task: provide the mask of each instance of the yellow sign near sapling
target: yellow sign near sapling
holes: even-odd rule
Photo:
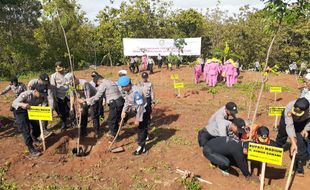
[[[37,120],[48,121],[52,121],[52,111],[50,107],[40,106],[31,106],[31,108],[27,110],[28,112],[28,116],[29,120]]]
[[[285,108],[286,107],[269,107],[269,110],[268,115],[271,116],[281,116],[283,111]]]
[[[248,152],[248,159],[251,160],[268,163],[271,164],[278,165],[282,165],[283,155],[283,148],[281,148],[265,145],[253,143],[249,143]]]
[[[179,78],[178,74],[172,74],[171,77],[172,80],[179,80]]]
[[[270,92],[273,93],[281,93],[282,91],[282,87],[276,86],[272,87],[270,87]]]
[[[175,83],[174,86],[175,89],[179,89],[184,88],[184,83]]]

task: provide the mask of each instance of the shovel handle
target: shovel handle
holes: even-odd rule
[[[291,181],[293,169],[295,162],[296,154],[296,150],[293,154],[292,160],[289,172],[288,177],[285,188],[285,190],[289,190],[291,183]]]
[[[121,128],[123,124],[124,118],[122,118],[119,125],[119,128],[113,140],[108,149],[108,151],[110,151],[112,146],[116,140],[121,130]]]

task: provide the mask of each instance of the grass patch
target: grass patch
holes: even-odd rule
[[[188,145],[189,146],[193,144],[192,142],[181,137],[179,137],[173,136],[170,141],[175,144],[182,145]]]
[[[90,190],[90,188],[76,187],[63,186],[55,185],[50,185],[44,186],[40,185],[36,185],[36,186],[31,187],[31,190]]]
[[[190,179],[183,179],[182,182],[183,186],[184,184],[185,189],[190,190],[202,190],[202,188],[199,183],[198,179],[195,177],[194,177]]]
[[[10,162],[6,162],[4,166],[0,167],[0,189],[3,190],[17,190],[17,186],[16,183],[12,182],[8,182],[4,177],[4,176],[9,169],[11,164]]]

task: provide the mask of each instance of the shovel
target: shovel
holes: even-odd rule
[[[80,128],[81,124],[81,109],[79,113],[78,128],[78,135],[77,142],[77,146],[78,147],[74,148],[73,147],[72,154],[78,157],[85,156],[85,152],[81,146],[80,145],[80,140],[81,126]]]
[[[117,147],[112,149],[112,146],[116,140],[119,135],[119,134],[121,130],[121,128],[123,124],[124,118],[122,118],[120,124],[119,123],[119,128],[116,135],[115,136],[113,140],[108,149],[109,152],[115,153],[119,153],[125,151],[123,147],[121,146],[122,147]]]

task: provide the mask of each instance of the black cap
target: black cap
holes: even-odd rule
[[[234,102],[228,102],[225,107],[229,112],[230,110],[230,113],[234,115],[238,113],[237,106]]]
[[[10,82],[13,83],[13,82],[18,83],[18,78],[15,76],[11,76]]]
[[[233,119],[232,123],[237,126],[238,129],[237,130],[238,133],[241,134],[245,133],[246,132],[245,127],[246,129],[246,124],[244,120],[240,118],[236,118],[234,119]]]
[[[39,92],[41,94],[39,95],[46,96],[47,94],[47,89],[46,85],[36,85],[35,88],[35,90]]]
[[[297,108],[302,111],[307,111],[305,110],[309,109],[309,101],[305,98],[300,98],[298,99],[297,99],[294,105],[294,108]]]
[[[99,75],[98,75],[94,77],[93,80],[96,85],[98,81],[98,80],[103,79],[103,76]]]
[[[141,76],[143,77],[141,78],[145,78],[143,79],[148,78],[148,73],[147,72],[143,72]]]
[[[48,74],[44,73],[40,75],[39,78],[40,79],[46,84],[50,83],[49,82],[49,78]]]
[[[55,64],[55,67],[63,67],[63,65],[61,61],[57,61]]]
[[[91,77],[95,78],[94,77],[99,75],[99,73],[95,71],[94,70],[91,74]]]
[[[269,137],[269,130],[266,126],[262,126],[258,128],[257,131],[257,135],[262,138],[264,139]]]

